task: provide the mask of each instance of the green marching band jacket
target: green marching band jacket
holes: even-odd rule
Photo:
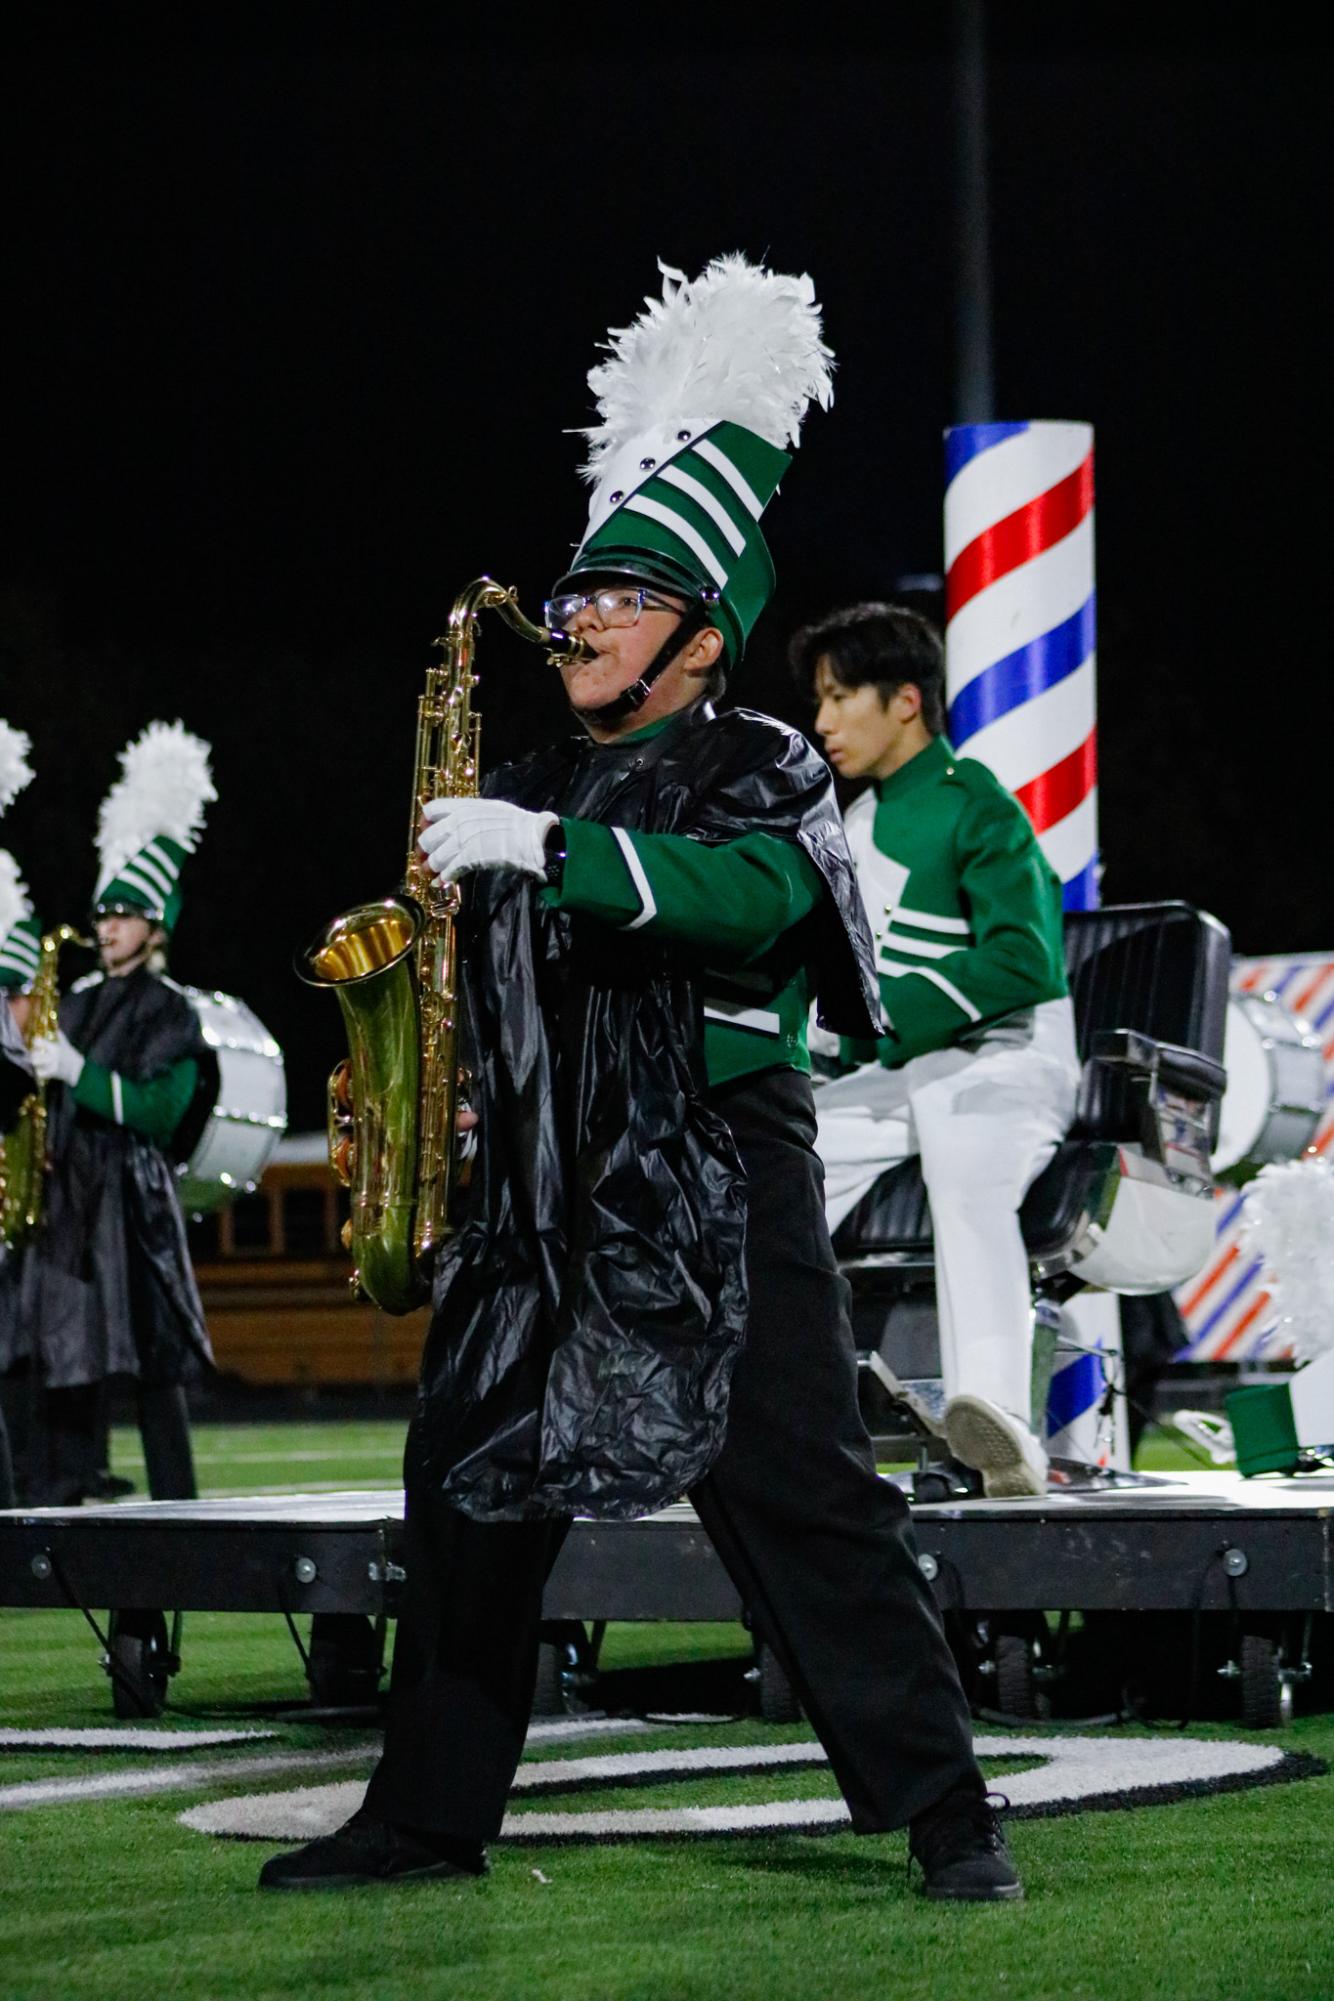
[[[831,1029],[862,1037],[883,1027],[864,914],[827,766],[795,731],[762,715],[702,706],[601,748],[582,735],[488,778],[486,793],[562,816],[568,854],[559,885],[492,870],[469,879],[462,925],[466,1051],[480,1123],[469,1203],[460,1229],[442,1250],[410,1449],[410,1481],[429,1481],[460,1510],[483,1519],[638,1515],[678,1497],[706,1473],[723,1442],[728,1384],[745,1328],[745,1182],[728,1126],[710,1101],[710,1089],[756,1070],[805,1065],[804,1017],[812,993]]]
[[[984,764],[957,756],[947,739],[938,736],[911,761],[861,794],[847,813],[846,825],[874,937],[875,961],[891,1032],[874,1042],[845,1041],[842,1052],[849,1061],[879,1060],[890,1068],[931,1050],[962,1042],[1009,1015],[1066,994],[1060,881],[1045,858],[1024,809]]]

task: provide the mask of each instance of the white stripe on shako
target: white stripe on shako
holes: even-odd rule
[[[128,866],[136,870],[143,877],[150,881],[164,898],[170,894],[176,883],[177,873],[174,867],[163,859],[153,847],[149,846],[140,852]]]
[[[705,566],[720,590],[726,587],[728,574],[705,539],[681,516],[661,503],[637,494],[624,503],[626,511],[632,511],[655,521],[667,528],[690,549]]]
[[[763,505],[739,469],[724,452],[707,437],[698,441],[692,448],[694,453],[719,472],[736,493],[753,518],[758,520],[764,512]]]
[[[678,466],[671,464],[662,469],[659,477],[684,493],[706,512],[720,529],[734,553],[740,556],[745,546],[745,535],[736,525],[721,502],[709,489]]]
[[[145,873],[140,871],[133,865],[127,864],[119,873],[118,880],[139,892],[147,898],[150,908],[157,909],[165,900],[159,888]]]

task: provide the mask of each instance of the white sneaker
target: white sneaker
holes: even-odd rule
[[[981,1472],[986,1496],[992,1498],[1044,1495],[1047,1489],[1047,1455],[1042,1445],[1025,1423],[993,1402],[979,1396],[961,1395],[950,1400],[945,1411],[945,1435],[953,1457]]]

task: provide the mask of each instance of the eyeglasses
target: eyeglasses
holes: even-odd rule
[[[569,593],[545,601],[544,614],[548,628],[567,631],[571,622],[586,609],[593,610],[600,626],[604,628],[630,627],[636,624],[644,608],[680,613],[682,607],[656,596],[648,589],[621,587],[610,587],[594,593]]]

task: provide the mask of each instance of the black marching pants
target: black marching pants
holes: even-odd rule
[[[22,1450],[15,1438],[16,1454],[24,1465],[18,1481],[26,1505],[38,1507],[76,1507],[92,1492],[96,1475],[106,1463],[107,1382],[43,1390],[27,1372],[14,1379],[21,1385],[27,1405]],[[182,1386],[135,1381],[136,1415],[144,1452],[149,1493],[153,1499],[192,1499],[197,1496],[186,1395]]]
[[[731,1124],[748,1178],[749,1338],[734,1375],[726,1444],[712,1472],[690,1497],[760,1632],[782,1660],[824,1747],[859,1832],[901,1827],[956,1786],[983,1788],[972,1751],[968,1712],[934,1600],[919,1571],[904,1497],[875,1474],[872,1450],[857,1408],[855,1359],[845,1288],[829,1243],[809,1081],[792,1071],[773,1071],[715,1094],[715,1106]],[[408,1484],[405,1592],[398,1624],[385,1751],[367,1793],[366,1810],[377,1818],[471,1841],[495,1837],[523,1744],[535,1680],[542,1590],[569,1523],[476,1523]]]

